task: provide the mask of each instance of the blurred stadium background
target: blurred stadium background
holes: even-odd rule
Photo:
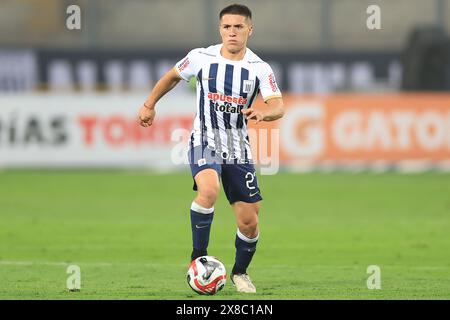
[[[190,244],[189,223],[186,210],[193,196],[187,164],[173,162],[174,155],[183,154],[177,129],[190,130],[195,111],[195,92],[192,84],[181,84],[160,101],[153,129],[138,128],[136,113],[155,82],[192,48],[219,43],[218,12],[231,1],[189,0],[1,0],[0,9],[0,169],[0,298],[184,298],[189,297],[182,275]],[[260,178],[268,209],[261,220],[267,237],[255,259],[255,265],[271,266],[267,269],[254,267],[254,275],[262,288],[260,298],[450,298],[448,236],[450,205],[450,0],[280,0],[236,1],[251,7],[255,31],[248,46],[272,66],[284,95],[287,110],[285,118],[255,129],[279,135],[279,155],[260,152],[265,137],[253,136],[260,164],[279,161],[281,174]],[[212,249],[230,265],[233,257],[232,237],[234,230],[232,218],[224,213],[213,230]],[[64,272],[60,269],[73,261],[89,271],[82,295],[66,296]],[[382,264],[390,277],[380,294],[365,289],[366,269],[369,264]],[[81,8],[81,30],[69,30],[66,25],[68,6],[75,4]],[[381,10],[381,29],[368,30],[369,5],[378,5]],[[173,244],[160,243],[158,234],[160,227],[172,228]],[[277,279],[286,267],[300,278],[280,278],[278,284],[264,285],[264,279]],[[104,276],[102,267],[126,275],[116,281]],[[217,206],[225,212],[230,210],[223,198]],[[228,287],[222,298],[237,298]]]

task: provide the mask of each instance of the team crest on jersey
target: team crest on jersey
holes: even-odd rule
[[[243,93],[251,93],[253,91],[254,85],[254,80],[244,80],[243,83]]]

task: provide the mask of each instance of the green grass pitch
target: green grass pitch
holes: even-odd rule
[[[103,171],[5,171],[0,173],[0,299],[450,299],[450,175],[439,173],[405,175],[392,173],[380,174],[361,173],[309,174],[300,175],[283,173],[273,176],[258,176],[264,199],[260,215],[261,238],[249,272],[258,290],[256,295],[237,294],[229,279],[224,289],[214,297],[198,296],[187,286],[185,274],[191,249],[189,210],[194,194],[189,172],[165,175],[143,172]],[[209,252],[223,261],[229,272],[234,260],[234,240],[236,227],[233,213],[222,191],[216,207]],[[70,292],[66,289],[67,267],[73,263],[81,268],[81,292]],[[368,265],[378,265],[381,270],[381,290],[368,290]]]

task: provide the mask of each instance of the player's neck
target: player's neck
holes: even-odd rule
[[[225,46],[222,46],[220,53],[223,58],[236,61],[243,60],[244,57],[246,52],[246,47],[243,47],[243,49],[239,51],[235,52],[231,52],[226,49]]]

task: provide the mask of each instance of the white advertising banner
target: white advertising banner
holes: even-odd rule
[[[272,122],[262,122],[255,127],[253,121],[249,121],[249,136],[252,143],[252,156],[264,174],[274,174],[282,166],[300,170],[340,168],[374,168],[381,171],[403,166],[408,170],[439,168],[449,171],[450,165],[450,94],[348,95],[308,97],[284,94],[286,114],[282,119]],[[46,95],[42,94],[24,95],[5,95],[0,97],[0,167],[11,168],[148,168],[162,170],[188,169],[187,154],[188,140],[196,110],[196,98],[194,94],[169,93],[157,105],[156,119],[150,128],[142,128],[138,122],[138,111],[146,97],[146,92],[138,94],[108,94]],[[266,108],[261,98],[257,99],[254,108]]]
[[[58,95],[33,94],[29,95],[5,95],[0,97],[0,166],[5,167],[136,167],[145,167],[161,169],[173,169],[178,166],[183,167],[178,163],[173,161],[172,152],[177,151],[182,154],[181,147],[188,144],[177,137],[171,137],[177,130],[185,135],[191,130],[195,112],[195,95],[170,94],[161,100],[157,108],[156,120],[151,129],[139,127],[137,113],[147,94],[122,94],[115,95],[108,94]]]

